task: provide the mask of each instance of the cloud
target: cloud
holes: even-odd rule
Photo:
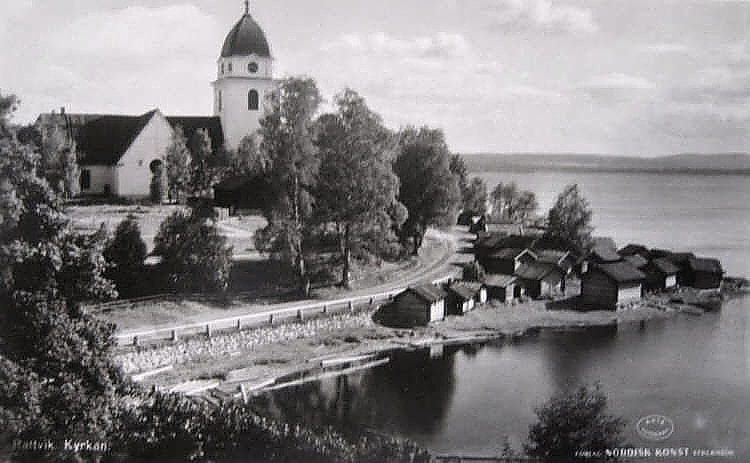
[[[58,33],[51,36],[50,45],[58,52],[85,56],[104,57],[134,58],[140,60],[196,53],[204,54],[209,51],[217,52],[216,34],[220,35],[218,23],[210,16],[192,5],[182,4],[156,8],[133,6],[112,12],[95,12],[75,19]],[[57,40],[63,36],[67,40]]]
[[[492,27],[503,30],[524,32],[529,31],[535,31],[547,33],[558,33],[580,35],[588,35],[599,32],[599,27],[595,21],[591,10],[572,6],[553,4],[552,0],[501,0],[491,3]]]
[[[337,40],[322,46],[321,50],[325,52],[352,52],[377,56],[418,57],[426,58],[435,57],[454,57],[468,54],[470,50],[470,44],[462,34],[441,32],[431,36],[422,36],[406,39],[396,38],[382,32],[377,32],[369,35],[353,34],[344,35]]]
[[[690,52],[691,48],[687,45],[676,43],[657,43],[653,44],[648,44],[640,48],[645,51],[656,54],[686,54]]]
[[[586,89],[601,90],[652,90],[656,88],[655,84],[643,78],[622,73],[610,73],[610,74],[598,76],[591,78],[582,88]]]

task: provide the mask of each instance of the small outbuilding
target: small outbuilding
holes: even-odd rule
[[[419,325],[423,326],[435,321],[441,320],[445,318],[447,293],[436,285],[428,284],[413,286],[408,288],[395,297],[392,304],[393,316],[400,324],[408,326]]]
[[[660,291],[673,288],[677,285],[677,274],[680,269],[666,258],[657,258],[649,262],[642,270],[646,275],[646,280],[644,284],[644,289],[652,291]]]
[[[512,275],[491,274],[486,276],[485,281],[488,297],[503,302],[511,302],[512,300],[521,296],[521,287],[516,276]]]
[[[488,299],[488,295],[487,288],[482,282],[476,281],[461,280],[454,283],[454,284],[458,284],[469,289],[473,292],[473,296],[476,304],[482,304],[486,303]]]
[[[643,285],[646,275],[626,262],[617,262],[596,265],[581,277],[581,287],[580,302],[584,308],[614,310],[618,303],[639,299],[642,295]]]
[[[484,268],[487,273],[494,273],[510,275],[514,274],[519,267],[525,264],[536,261],[536,255],[531,251],[527,249],[517,248],[504,248],[498,250],[487,256],[483,265]]]
[[[565,274],[564,270],[554,263],[544,262],[532,262],[521,266],[515,273],[519,280],[525,294],[530,297],[535,298],[550,296],[563,291],[563,281],[565,278]]]
[[[689,259],[689,286],[699,289],[714,289],[719,287],[723,278],[724,271],[719,260],[710,258],[694,258]]]
[[[626,257],[634,255],[639,255],[648,258],[650,254],[649,250],[646,246],[638,244],[630,243],[616,252],[622,257]]]
[[[456,282],[449,285],[446,289],[447,295],[446,304],[446,313],[450,315],[461,315],[474,309],[476,302],[475,297],[476,293],[473,289],[461,283]]]
[[[696,257],[692,252],[674,252],[664,257],[678,267],[677,283],[682,286],[691,286],[692,282],[692,271],[690,267],[690,260]]]

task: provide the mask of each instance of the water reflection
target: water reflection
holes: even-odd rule
[[[352,375],[338,377],[274,391],[256,398],[253,403],[258,410],[281,420],[316,427],[331,425],[342,430],[353,430],[365,427],[386,430],[394,434],[433,434],[440,429],[453,397],[455,380],[454,355],[458,347],[445,347],[439,354],[429,349],[410,352],[406,351],[397,351],[391,354],[391,363]]]

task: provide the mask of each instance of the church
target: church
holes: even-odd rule
[[[257,131],[264,110],[263,103],[265,97],[276,85],[273,75],[273,60],[265,34],[251,15],[246,0],[244,13],[226,36],[217,61],[217,77],[213,84],[213,116],[166,116],[157,108],[140,115],[118,115],[75,113],[67,113],[63,107],[59,112],[41,114],[34,123],[44,137],[50,137],[56,131],[62,134],[68,142],[75,142],[80,170],[80,190],[82,195],[111,195],[133,198],[147,197],[153,171],[163,164],[166,150],[170,144],[174,130],[181,126],[188,143],[199,129],[208,132],[214,150],[224,147],[231,150],[236,149],[243,137]]]

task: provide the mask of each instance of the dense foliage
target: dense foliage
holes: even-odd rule
[[[491,194],[493,205],[493,219],[496,221],[507,221],[522,222],[532,217],[538,207],[538,203],[533,192],[525,190],[519,190],[516,183],[512,182],[507,184],[500,183],[496,185]]]
[[[583,249],[587,248],[590,242],[593,229],[591,225],[592,217],[592,212],[587,201],[580,193],[577,184],[571,184],[566,187],[563,192],[559,194],[553,207],[549,210],[547,224],[547,235],[553,237],[566,239],[571,241]]]
[[[315,213],[319,221],[324,224],[333,224],[343,263],[341,282],[346,286],[350,284],[352,252],[380,255],[388,245],[393,229],[401,225],[392,211],[403,207],[396,198],[398,193],[398,179],[391,168],[394,152],[391,134],[383,125],[379,116],[367,107],[365,100],[352,90],[347,90],[336,97],[337,112],[319,117],[317,142],[320,152],[321,162],[317,179]]]
[[[309,291],[310,277],[307,270],[307,260],[310,250],[308,244],[312,234],[313,190],[320,160],[314,142],[314,117],[322,99],[314,80],[307,78],[287,78],[269,95],[266,107],[266,116],[260,121],[262,142],[260,146],[261,156],[269,162],[266,174],[275,190],[271,201],[263,212],[269,225],[256,232],[256,248],[285,263],[294,269],[305,293]]]
[[[160,270],[167,280],[167,284],[173,289],[178,291],[219,292],[227,290],[231,268],[231,248],[227,246],[227,239],[219,233],[214,216],[199,207],[186,212],[180,210],[176,211],[161,224],[154,240],[154,254],[161,257]]]
[[[170,144],[167,148],[165,154],[167,189],[167,197],[172,201],[182,203],[185,199],[189,190],[191,173],[190,168],[190,159],[191,155],[187,146],[187,142],[182,127],[177,126],[173,131]]]
[[[141,236],[140,228],[135,217],[131,215],[118,224],[113,237],[109,240],[103,253],[108,265],[106,276],[114,282],[121,297],[134,296],[138,294],[139,283],[143,281],[144,263],[147,253],[147,247]]]
[[[394,164],[394,170],[400,181],[399,200],[407,209],[409,215],[400,230],[400,236],[405,243],[411,240],[412,253],[416,255],[421,245],[428,226],[453,223],[460,202],[459,177],[451,171],[451,155],[442,131],[425,127],[419,129],[409,128],[402,130],[399,134],[398,154]]]
[[[592,461],[591,457],[579,452],[596,455],[601,454],[602,458],[594,461],[614,461],[606,458],[605,450],[621,447],[623,443],[622,433],[625,423],[623,419],[607,413],[607,399],[599,385],[582,386],[571,392],[556,395],[543,405],[535,410],[538,421],[530,426],[528,438],[525,450],[529,455],[540,458],[544,462],[553,462],[558,463]]]

